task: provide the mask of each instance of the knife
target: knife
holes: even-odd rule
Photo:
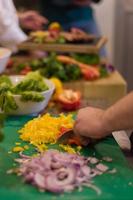
[[[82,136],[78,136],[74,134],[73,129],[69,129],[71,130],[68,130],[65,132],[60,136],[59,137],[57,141],[59,142],[57,143],[68,144],[75,144],[81,146],[86,146],[91,143],[92,139],[91,141],[91,138],[86,137]]]

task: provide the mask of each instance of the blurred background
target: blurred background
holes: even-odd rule
[[[95,14],[97,21],[98,24],[102,34],[106,36],[107,36],[108,40],[107,47],[106,45],[107,55],[109,60],[122,74],[126,80],[128,84],[128,90],[132,90],[133,88],[132,73],[133,72],[132,68],[133,58],[132,54],[133,48],[132,32],[133,26],[133,0],[103,0],[100,4],[94,5]],[[38,9],[38,0],[29,0],[25,1],[21,0],[14,0],[14,2],[16,6],[19,10]]]

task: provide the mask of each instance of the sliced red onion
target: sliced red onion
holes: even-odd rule
[[[83,186],[85,186],[92,189],[96,191],[97,195],[101,195],[101,193],[102,193],[100,189],[94,185],[90,183],[83,183]]]
[[[81,168],[81,170],[82,172],[84,176],[85,176],[89,177],[91,172],[91,168],[85,165]]]
[[[107,162],[112,162],[113,159],[110,157],[106,156],[101,159]]]
[[[34,180],[37,187],[38,185],[38,189],[39,188],[45,189],[45,180],[44,176],[38,173],[36,173],[34,177]]]
[[[59,162],[52,162],[51,164],[51,168],[54,169],[58,169],[62,167],[63,165]]]
[[[46,177],[46,184],[47,190],[54,192],[56,191],[57,192],[62,192],[64,191],[64,187],[69,186],[71,186],[71,183],[72,185],[75,179],[75,173],[74,169],[68,168],[66,169],[62,169],[56,173],[52,173],[52,174]],[[64,179],[60,179],[60,173],[63,172],[65,173]]]
[[[83,185],[81,184],[83,183],[88,179],[84,176],[80,177],[76,177],[76,180],[77,186]]]
[[[89,174],[90,178],[96,177],[94,176],[98,175],[98,171],[94,169],[92,169],[90,175]]]
[[[56,162],[60,162],[65,164],[66,163],[70,163],[71,159],[68,157],[66,153],[61,153],[59,154],[55,154],[53,158]]]
[[[97,158],[93,157],[90,158],[90,163],[93,164],[97,164],[99,161]]]
[[[17,174],[23,176],[25,181],[37,187],[38,187],[39,190],[43,191],[48,190],[48,191],[56,193],[69,192],[73,191],[76,188],[82,188],[82,186],[86,186],[91,188],[95,190],[98,194],[100,194],[100,190],[96,187],[91,184],[91,182],[92,178],[98,175],[102,174],[108,170],[107,166],[100,163],[98,164],[96,163],[100,161],[94,157],[90,157],[88,158],[78,155],[74,154],[62,153],[56,150],[49,150],[35,157],[28,157],[20,153],[21,159],[16,159],[17,162],[19,162],[20,166],[17,170]],[[93,166],[88,164],[97,164],[95,169]]]
[[[21,152],[19,154],[21,158],[30,159],[31,157],[26,155]]]
[[[47,190],[54,193],[60,193],[64,192],[64,190],[62,186],[58,187],[60,186],[56,185],[54,181],[55,181],[55,177],[54,176],[56,175],[50,175],[46,177],[46,187],[45,185],[46,189]]]
[[[117,171],[114,167],[112,170],[108,171],[108,173],[113,174],[117,172]]]
[[[71,167],[67,168],[61,169],[57,172],[56,171],[56,175],[57,179],[54,181],[58,180],[57,181],[56,184],[60,186],[66,185],[73,184],[75,179],[76,173],[75,169]],[[60,173],[61,173],[64,172],[64,179],[61,180],[59,177],[60,177]]]
[[[75,189],[75,185],[68,185],[64,187],[64,192],[71,192]]]
[[[16,160],[15,158],[15,162],[22,163],[26,162],[27,160],[28,159],[24,160],[26,159],[17,158]]]
[[[96,165],[96,168],[102,172],[106,172],[108,169],[109,168],[105,165],[100,163]]]
[[[31,173],[26,174],[24,178],[26,182],[32,182],[32,181],[34,178],[34,173],[33,172],[29,172]]]
[[[49,155],[45,154],[45,155],[41,157],[40,162],[42,163],[46,170],[50,169],[52,164],[52,159]]]

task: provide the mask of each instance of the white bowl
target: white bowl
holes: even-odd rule
[[[6,48],[1,48],[0,46],[0,73],[3,73],[6,68],[6,66],[11,55],[11,50],[10,50]]]
[[[45,82],[49,88],[49,89],[43,92],[40,93],[44,96],[44,100],[40,102],[34,102],[30,101],[24,102],[21,100],[21,95],[13,95],[14,98],[17,105],[18,105],[18,109],[10,112],[10,114],[15,115],[21,115],[36,114],[40,112],[45,109],[48,104],[49,101],[54,91],[55,87],[53,83],[49,80],[48,79],[44,79]],[[13,84],[15,85],[21,81],[24,77],[25,76],[17,75],[13,75],[15,76],[10,76],[10,78]]]

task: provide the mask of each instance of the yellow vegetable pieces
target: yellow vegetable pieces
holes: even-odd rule
[[[76,153],[75,149],[70,146],[71,145],[66,145],[60,144],[59,147],[65,151],[71,154],[76,154]]]
[[[71,147],[73,146],[60,144],[59,147],[65,151],[70,154],[76,154],[78,152],[79,153],[82,148],[81,146],[77,146],[76,148]]]
[[[52,77],[50,80],[54,83],[55,87],[55,91],[53,96],[53,100],[56,100],[54,101],[58,100],[59,95],[62,93],[63,93],[63,85],[61,81],[57,78],[56,77]]]
[[[69,129],[73,128],[74,122],[72,115],[72,114],[67,115],[61,114],[57,117],[54,117],[49,114],[45,114],[45,115],[41,117],[35,118],[24,125],[24,126],[20,131],[19,129],[20,137],[23,141],[26,141],[35,146],[36,146],[39,151],[42,151],[47,149],[46,144],[51,144],[56,143],[56,142],[58,138],[61,133],[61,128],[63,127]]]
[[[24,148],[19,146],[17,146],[13,148],[13,152],[19,152],[24,151]]]
[[[18,142],[14,143],[17,145],[11,150],[14,152],[21,152],[25,150],[28,150],[29,148],[29,146],[27,145],[22,146],[24,147],[20,146],[22,144]]]

